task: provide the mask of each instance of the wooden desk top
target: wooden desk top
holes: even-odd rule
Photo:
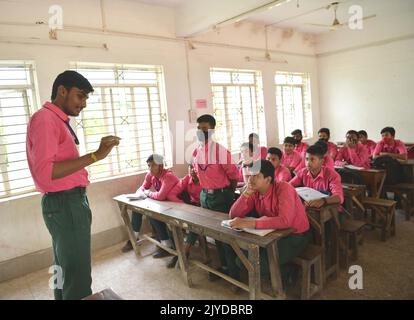
[[[115,200],[130,207],[161,214],[169,218],[170,220],[180,222],[185,226],[186,224],[205,228],[211,231],[220,233],[236,239],[255,244],[261,247],[266,247],[274,241],[286,236],[293,232],[293,229],[276,230],[273,232],[265,236],[260,236],[244,232],[240,232],[221,226],[221,221],[228,219],[228,215],[224,213],[190,205],[183,203],[178,203],[167,201],[158,201],[148,198],[144,200],[131,201],[127,199],[125,195],[121,195],[113,198]]]

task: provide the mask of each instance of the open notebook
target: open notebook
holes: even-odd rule
[[[236,231],[244,231],[253,234],[261,236],[264,236],[274,231],[276,230],[274,229],[261,229],[245,228],[241,229],[233,228],[230,226],[230,221],[232,220],[223,220],[221,223],[222,226]],[[250,220],[255,220],[255,218],[248,217],[244,218]]]
[[[307,187],[299,187],[295,188],[299,196],[305,201],[310,201],[320,199],[325,197],[329,197],[328,195],[320,192],[314,189]]]

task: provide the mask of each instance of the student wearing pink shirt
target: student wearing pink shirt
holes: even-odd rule
[[[89,93],[93,92],[93,88],[89,81],[80,74],[74,71],[66,71],[58,75],[53,84],[51,102],[46,102],[40,110],[34,113],[30,120],[27,128],[26,151],[29,168],[37,190],[42,193],[42,211],[44,220],[52,239],[54,265],[60,267],[64,278],[62,287],[57,286],[54,290],[54,296],[56,300],[76,300],[81,299],[91,294],[91,231],[92,215],[86,193],[86,188],[89,184],[88,173],[84,168],[97,161],[104,159],[119,142],[120,138],[113,136],[102,137],[98,150],[80,157],[77,147],[79,143],[77,136],[69,124],[70,116],[76,117],[85,108]]]
[[[296,142],[296,140],[292,137],[286,137],[284,140],[283,148],[282,165],[286,166],[291,172],[295,171],[296,172],[300,170],[300,169],[304,167],[304,160],[298,152],[294,150]]]
[[[400,140],[395,139],[395,129],[392,127],[386,127],[381,130],[382,140],[378,142],[373,154],[374,159],[378,157],[385,156],[389,156],[395,159],[400,160],[407,160],[408,156],[407,148],[404,143]]]
[[[265,160],[266,158],[267,152],[267,148],[264,146],[260,146],[260,140],[259,135],[255,133],[251,133],[249,136],[249,143],[253,145],[253,148],[255,156],[254,158],[257,159],[259,158],[258,155],[260,155],[260,158],[261,160]]]
[[[371,159],[376,146],[376,143],[372,140],[368,139],[368,135],[366,131],[365,130],[361,130],[359,131],[358,132],[358,138],[360,143],[367,147]]]
[[[171,169],[165,169],[163,156],[156,154],[148,156],[147,163],[149,171],[146,175],[143,184],[139,187],[137,191],[141,191],[149,198],[156,200],[163,201],[167,200],[176,202],[181,201],[175,197],[172,191],[179,181],[179,179]],[[173,244],[170,238],[166,224],[154,219],[149,220],[156,233],[156,235],[159,241],[164,245],[168,247],[173,247]],[[137,239],[138,240],[142,222],[142,214],[133,211],[131,221],[134,233]],[[159,247],[157,247],[157,251],[153,256],[153,258],[162,258],[170,255],[170,253]],[[122,249],[122,252],[127,252],[133,249],[131,242],[129,239]]]
[[[340,166],[346,165],[348,164],[369,169],[370,167],[370,156],[367,147],[359,143],[358,136],[358,132],[354,130],[349,130],[346,135],[346,142],[344,146],[340,148],[336,158],[335,165]]]
[[[314,145],[308,148],[306,156],[306,167],[301,170],[297,174],[289,183],[294,187],[309,187],[329,195],[329,197],[324,198],[307,202],[305,202],[305,206],[319,208],[327,204],[343,204],[344,198],[340,175],[333,169],[323,166],[323,158],[324,154],[322,148],[316,145]]]
[[[320,140],[324,140],[328,145],[328,155],[334,160],[336,159],[337,151],[338,153],[337,146],[337,145],[329,141],[330,137],[330,130],[327,128],[321,128],[318,132],[318,136]]]
[[[267,160],[271,162],[275,169],[274,176],[275,181],[278,182],[283,182],[281,181],[287,182],[291,180],[292,176],[290,171],[288,168],[281,164],[282,152],[279,148],[273,147],[268,149],[267,158]]]
[[[302,142],[303,137],[302,132],[300,129],[293,130],[291,134],[296,141],[295,151],[296,151],[303,157],[301,158],[305,158],[307,148],[309,147],[309,144]]]
[[[213,140],[214,131],[216,124],[215,118],[210,115],[206,114],[201,116],[197,119],[198,126],[197,137],[200,142],[199,146],[193,151],[193,165],[201,184],[202,190],[200,196],[200,201],[201,207],[221,212],[228,213],[234,201],[234,191],[237,185],[239,173],[237,167],[233,161],[231,154],[226,148]],[[219,255],[223,274],[227,272],[226,260],[224,254],[223,247],[223,243],[219,241],[215,241]],[[210,280],[218,279],[212,274],[209,275]]]
[[[253,144],[246,142],[241,145],[240,151],[241,149],[241,158],[239,162],[239,177],[238,181],[241,182],[247,183],[247,178],[244,173],[246,171],[246,167],[250,164],[255,160],[260,159],[260,155],[258,153],[254,154],[254,150]]]
[[[274,168],[270,161],[257,161],[249,169],[249,177],[248,186],[232,207],[229,214],[230,219],[234,219],[229,224],[234,228],[277,229],[293,228],[295,231],[290,235],[278,241],[279,261],[283,285],[287,285],[289,272],[288,263],[305,249],[309,240],[309,222],[303,205],[297,193],[293,187],[285,182],[278,182],[274,180]],[[234,279],[239,279],[241,262],[236,259],[236,255],[229,245],[226,245],[226,258],[228,259],[229,273]],[[266,250],[260,248],[260,265],[262,274],[269,274]],[[247,216],[251,215],[252,211],[257,219],[251,220],[243,219]]]
[[[322,149],[324,155],[323,160],[323,166],[325,166],[329,168],[334,169],[334,161],[330,155],[328,155],[328,144],[323,140],[319,140],[314,144],[317,145]]]

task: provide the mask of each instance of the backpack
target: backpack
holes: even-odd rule
[[[404,182],[404,177],[403,168],[401,164],[395,159],[391,157],[387,156],[377,157],[373,162],[373,168],[377,169],[381,169],[386,171],[386,175],[385,184],[390,185],[396,184]]]
[[[339,168],[335,170],[339,173],[339,174],[341,177],[341,182],[344,183],[360,185],[364,185],[365,184],[363,179],[362,177],[357,171],[346,168]]]

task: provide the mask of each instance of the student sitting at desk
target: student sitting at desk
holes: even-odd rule
[[[319,140],[314,144],[320,147],[321,147],[324,154],[323,161],[323,166],[333,169],[334,169],[334,161],[330,155],[328,153],[328,144],[323,140]],[[306,153],[305,156],[306,158]]]
[[[200,206],[200,195],[202,188],[197,174],[192,164],[189,164],[188,169],[189,173],[177,183],[175,187],[172,189],[171,194],[172,201],[179,202],[183,201],[184,202],[191,205]],[[185,251],[187,258],[189,257],[191,247],[194,245],[197,239],[197,234],[193,233],[189,233],[186,240]],[[170,262],[167,265],[168,268],[173,268],[177,262],[179,256],[174,256]]]
[[[171,169],[164,169],[164,159],[162,155],[153,154],[146,160],[149,170],[142,185],[137,192],[141,191],[149,198],[162,201],[164,200],[177,201],[170,192],[180,180]],[[173,245],[170,238],[166,224],[154,219],[150,219],[150,223],[155,230],[158,240],[167,247],[172,247]],[[142,222],[142,214],[136,212],[132,212],[132,226],[135,234],[138,240],[138,238]],[[157,246],[157,253],[153,254],[153,258],[162,258],[170,255],[170,253]],[[132,250],[132,245],[129,239],[122,249],[122,252],[126,252]]]
[[[337,149],[337,145],[329,141],[330,137],[330,130],[327,128],[321,128],[318,132],[318,136],[320,140],[324,140],[328,145],[328,154],[335,160],[338,151]]]
[[[376,143],[372,140],[368,139],[368,135],[366,131],[365,130],[361,130],[359,131],[358,132],[358,138],[360,143],[367,147],[369,153],[371,159],[376,146]]]
[[[245,183],[247,182],[247,178],[244,173],[246,172],[246,167],[254,161],[260,159],[260,154],[258,153],[254,154],[254,148],[253,144],[246,142],[241,145],[240,151],[241,149],[241,158],[239,162],[239,177],[238,182],[242,182]]]
[[[289,270],[287,264],[305,249],[309,240],[309,222],[304,208],[299,197],[294,188],[285,182],[278,182],[274,180],[274,168],[270,161],[257,161],[248,169],[249,175],[248,186],[231,208],[229,215],[231,219],[230,224],[232,228],[276,229],[282,229],[293,228],[295,231],[290,235],[279,240],[278,244],[279,259],[281,275],[284,286],[288,283]],[[236,254],[230,246],[226,244],[226,257],[230,276],[236,279],[240,279],[240,262],[236,258]],[[260,258],[261,274],[269,274],[269,269],[266,250],[260,248]],[[253,210],[256,214],[257,219],[251,220],[245,219]]]
[[[304,160],[298,152],[294,150],[296,142],[296,140],[292,137],[286,137],[284,140],[283,149],[283,153],[281,162],[285,166],[292,172],[294,171],[296,172],[300,170],[300,169],[304,167]]]
[[[292,130],[291,134],[296,141],[295,151],[296,151],[300,154],[302,158],[305,158],[306,152],[306,151],[309,146],[307,143],[303,142],[302,141],[303,137],[302,132],[300,129],[297,129],[293,131]]]
[[[313,145],[307,149],[306,160],[306,167],[301,170],[297,174],[289,183],[294,187],[308,187],[330,195],[329,197],[305,202],[305,206],[319,208],[327,204],[341,204],[344,200],[343,192],[340,175],[333,169],[323,166],[323,159],[324,153],[321,147],[316,145]]]
[[[273,147],[268,149],[267,154],[267,160],[271,162],[275,169],[274,176],[275,181],[279,182],[283,181],[287,182],[291,180],[292,176],[290,171],[288,168],[281,164],[282,152],[279,148]]]
[[[260,140],[259,135],[255,133],[251,133],[249,136],[249,144],[252,144],[255,156],[253,157],[256,159],[260,159],[264,160],[266,159],[267,149],[265,146],[260,146]]]
[[[395,139],[395,129],[392,127],[386,127],[381,130],[382,140],[378,142],[373,154],[374,159],[381,156],[389,156],[395,159],[400,160],[407,160],[408,156],[407,150],[404,143],[400,140]]]
[[[349,130],[346,135],[346,143],[339,151],[336,158],[335,165],[340,166],[346,165],[348,164],[367,169],[371,168],[370,167],[370,155],[367,147],[359,143],[358,136],[358,132],[354,130]]]

